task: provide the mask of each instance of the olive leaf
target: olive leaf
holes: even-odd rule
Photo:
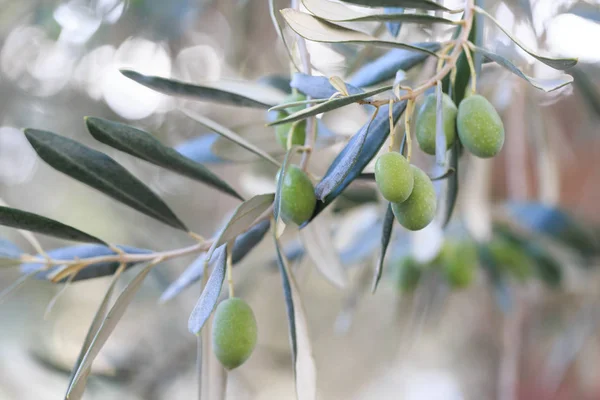
[[[506,277],[487,246],[487,244],[483,243],[481,244],[477,244],[477,252],[480,264],[487,276],[489,282],[492,286],[497,305],[505,313],[509,313],[513,306],[512,292],[507,282]]]
[[[143,183],[110,157],[105,154],[87,147],[71,139],[46,131],[31,129],[25,129],[25,135],[39,156],[55,169],[73,178],[98,190],[118,201],[135,209],[172,227],[187,231],[185,226],[162,200]]]
[[[596,116],[600,116],[600,94],[597,90],[593,80],[590,78],[590,74],[579,65],[569,70],[573,75],[574,79],[574,83],[584,98],[586,103],[589,107],[596,115]]]
[[[277,0],[269,0],[269,11],[273,26],[274,26],[279,37],[283,43],[287,53],[288,58],[297,71],[301,70],[296,62],[294,57],[294,53],[291,49],[285,37],[284,28],[285,25],[282,20],[280,23],[281,14],[278,12],[281,8],[276,8],[275,1]]]
[[[378,113],[376,109],[368,124],[362,127],[352,138],[344,149],[343,156],[336,158],[334,167],[330,167],[323,179],[315,186],[315,194],[318,200],[322,200],[327,196],[341,184],[352,170],[365,143],[370,128]]]
[[[108,246],[95,244],[84,244],[53,249],[45,253],[51,258],[57,260],[71,261],[96,257],[108,256],[118,254]],[[71,281],[85,280],[114,274],[119,266],[119,262],[103,262],[91,264],[78,272]],[[44,267],[44,263],[29,262],[21,264],[20,269],[22,273],[28,273],[38,271]],[[58,265],[38,273],[34,276],[38,279],[49,279],[56,273],[61,270],[61,266]],[[122,250],[125,254],[151,254],[151,250],[119,245],[118,248]],[[125,265],[128,268],[140,262],[130,262]],[[43,259],[44,255],[37,255],[38,258]]]
[[[399,70],[407,71],[422,62],[427,58],[427,54],[417,53],[403,49],[392,49],[380,57],[369,63],[364,64],[361,68],[354,73],[349,82],[353,85],[359,87],[371,86],[394,78]],[[427,48],[433,51],[437,51],[441,48],[438,42],[429,42],[427,43],[417,43],[421,47]]]
[[[241,200],[244,200],[233,188],[204,166],[185,157],[173,149],[163,145],[149,133],[124,124],[100,118],[86,117],[85,121],[89,132],[95,139],[101,142],[126,153],[161,167],[172,171],[201,182]]]
[[[345,2],[363,6],[374,7],[397,7],[412,8],[426,10],[452,11],[441,4],[428,0],[342,0]]]
[[[388,22],[390,21],[386,22],[386,27],[388,31],[393,37],[397,37],[399,35],[401,27],[401,22]],[[404,12],[404,8],[400,7],[388,7],[383,9],[386,14],[393,14],[397,15],[405,13]]]
[[[280,244],[276,236],[274,236],[277,259],[279,270],[281,275],[288,319],[288,323],[296,387],[297,400],[312,400],[316,399],[316,371],[315,362],[312,352],[312,348],[309,337],[307,322],[298,287],[287,262],[281,251]]]
[[[305,227],[300,233],[301,240],[307,253],[313,261],[318,270],[326,279],[339,288],[343,288],[347,286],[348,282],[347,274],[342,264],[335,248],[332,244],[332,240],[331,236],[327,231],[328,225],[324,223],[325,221],[318,220],[312,222],[309,226]]]
[[[177,80],[153,76],[149,76],[130,70],[121,70],[120,72],[125,76],[144,86],[161,93],[168,95],[188,98],[198,100],[210,101],[210,102],[237,106],[268,109],[279,101],[279,98],[274,101],[266,101],[263,99],[257,99],[228,90],[213,86],[218,84],[217,82],[203,85],[198,85],[182,82]],[[260,90],[256,85],[248,83],[250,87],[248,91],[255,91]]]
[[[133,298],[141,286],[154,264],[150,263],[136,275],[121,293],[106,315],[88,347],[77,369],[70,382],[65,398],[72,400],[71,393],[82,393],[84,389],[80,386],[85,386],[88,371],[96,357],[110,336],[127,309]]]
[[[81,372],[79,380],[80,382],[76,388],[72,388],[74,381],[75,375],[81,364],[94,339],[107,315],[108,307],[112,299],[112,295],[122,271],[122,269],[117,269],[107,290],[99,306],[89,327],[81,349],[72,371],[69,381],[69,385],[66,398],[70,400],[76,400],[82,398],[84,392],[88,377],[91,371],[91,365],[85,370]]]
[[[332,43],[341,43],[364,44],[389,47],[401,48],[417,52],[421,52],[429,55],[436,56],[435,53],[426,48],[399,42],[382,40],[361,32],[342,27],[328,22],[306,13],[301,12],[293,9],[283,9],[281,12],[288,25],[298,34],[308,40],[319,42]]]
[[[329,194],[321,201],[317,201],[315,211],[311,219],[313,219],[342,193],[362,172],[362,171],[377,153],[389,135],[390,130],[388,105],[381,106],[378,114],[373,121],[364,125],[361,130],[365,129],[369,130],[368,134],[358,156],[356,161],[342,182]],[[323,179],[324,179],[336,168],[338,163],[345,158],[346,154],[355,146],[353,142],[361,139],[358,135],[354,135],[343,150],[339,153],[330,166]],[[393,104],[392,111],[395,123],[399,119],[406,107],[406,100]],[[370,128],[367,127],[371,124]]]
[[[290,86],[313,98],[323,98],[328,99],[339,91],[332,85],[327,77],[321,76],[314,76],[301,73],[295,73],[290,83]],[[364,91],[352,85],[346,83],[345,85],[350,95],[359,95],[365,92]]]
[[[573,77],[567,74],[562,74],[556,78],[548,79],[534,78],[529,76],[524,73],[517,67],[504,57],[479,47],[475,47],[476,51],[484,55],[484,56],[500,65],[519,77],[523,79],[533,86],[546,92],[551,92],[573,82]]]
[[[104,243],[104,241],[77,229],[51,219],[44,217],[40,215],[4,206],[0,206],[0,225],[16,228],[43,234],[63,239],[83,242],[100,243]]]
[[[358,94],[336,98],[323,103],[320,103],[304,109],[286,117],[269,123],[270,126],[284,124],[289,122],[293,122],[336,109],[368,98],[372,96],[392,89],[392,85],[386,86]]]
[[[215,164],[232,162],[230,160],[222,159],[221,157],[213,152],[212,147],[221,136],[215,133],[207,134],[182,142],[173,148],[182,155],[198,163]]]
[[[0,267],[9,267],[19,265],[21,262],[20,258],[23,252],[18,246],[9,241],[5,239],[0,239]]]
[[[376,267],[372,287],[372,293],[375,293],[376,290],[382,275],[384,264],[385,266],[385,258],[388,246],[392,235],[393,225],[395,218],[391,207],[391,203],[389,203],[383,220],[381,238],[381,250],[379,258]]]
[[[366,12],[366,10],[357,11],[341,3],[336,3],[331,1],[315,0],[301,0],[308,10],[317,17],[333,22],[350,22],[373,21],[386,21],[413,22],[423,24],[438,23],[455,24],[458,22],[444,18],[426,14],[414,14],[404,13],[396,8],[389,8],[382,13],[378,12]]]
[[[213,253],[217,248],[233,239],[251,227],[253,222],[267,210],[273,203],[275,195],[273,193],[257,195],[246,201],[238,206],[230,219],[213,243],[208,253],[208,259],[210,259]]]
[[[279,166],[279,163],[271,156],[236,133],[212,120],[201,115],[189,109],[182,109],[181,111],[187,116],[207,128],[237,144],[245,149],[266,160],[274,165]]]
[[[190,333],[198,335],[215,308],[223,285],[226,269],[226,245],[219,248],[218,255],[212,271],[204,288],[193,310],[190,315],[188,323],[188,329]]]
[[[495,23],[514,43],[527,53],[538,60],[547,65],[555,69],[560,70],[564,70],[574,66],[579,61],[574,58],[556,58],[541,56],[537,54],[520,41],[514,36],[505,28],[501,25],[499,21],[480,7],[476,7],[476,11],[481,14],[485,16]]]

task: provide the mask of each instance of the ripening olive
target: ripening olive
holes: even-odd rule
[[[413,171],[409,163],[404,156],[396,152],[389,152],[380,156],[376,162],[375,167],[375,177],[378,188],[384,198],[391,202],[400,203],[406,200],[410,195],[413,189],[414,183]]]
[[[475,247],[472,243],[465,241],[447,241],[444,245],[442,252],[442,256],[443,270],[449,284],[452,288],[461,289],[470,285],[475,277],[478,261],[477,252]]]
[[[437,98],[435,94],[431,94],[426,97],[424,102],[417,113],[416,122],[416,135],[417,141],[421,149],[427,154],[435,155],[436,143],[436,106]],[[454,144],[456,137],[456,127],[457,107],[449,96],[445,92],[442,96],[443,126],[446,139],[447,150]]]
[[[489,158],[498,154],[501,150],[503,146],[505,138],[504,126],[498,113],[490,102],[484,97],[480,95],[472,95],[462,100],[458,108],[457,123],[458,135],[463,146],[474,155],[481,158]]]
[[[291,145],[303,145],[305,141],[306,133],[306,120],[299,121],[275,126],[276,132],[276,137],[278,142],[283,148],[288,149],[288,138],[291,133],[292,136],[291,141]]]
[[[311,217],[314,211],[316,204],[316,198],[313,185],[306,173],[296,166],[290,166],[287,170],[282,183],[281,194],[281,217],[286,224],[293,222],[300,226]]]
[[[422,265],[415,260],[414,258],[410,257],[406,257],[401,260],[398,266],[397,281],[399,289],[403,292],[411,292],[415,290],[419,282],[421,277],[421,273]]]
[[[414,177],[414,183],[412,192],[408,199],[401,203],[392,203],[392,209],[395,216],[399,223],[407,229],[415,231],[425,228],[433,219],[435,215],[437,205],[437,201],[433,184],[425,172],[415,166],[411,165]]]
[[[239,298],[230,298],[223,301],[218,305],[214,314],[212,329],[212,336],[213,350],[216,357],[226,369],[231,370],[243,364],[250,356],[257,342],[257,324],[252,310],[248,304],[243,300]]]

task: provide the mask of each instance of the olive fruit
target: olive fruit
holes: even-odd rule
[[[505,138],[505,133],[503,124],[499,115],[492,104],[484,97],[480,95],[472,95],[462,100],[458,108],[457,123],[458,135],[463,146],[474,155],[481,158],[488,158],[493,157],[499,153],[503,146]]]
[[[504,239],[497,238],[491,241],[488,245],[488,249],[496,263],[519,281],[524,282],[533,274],[532,265],[532,261],[523,248],[516,244]]]
[[[297,102],[306,100],[306,96],[300,93],[296,92],[289,95],[284,98],[283,103],[283,104]],[[286,111],[291,114],[295,113],[302,110],[306,108],[306,104],[302,104],[300,105],[292,106],[288,108],[286,108]]]
[[[214,314],[212,328],[212,336],[213,350],[216,357],[225,368],[231,370],[243,364],[250,356],[257,342],[257,324],[252,310],[248,304],[243,300],[239,298],[230,298],[223,301],[218,305]]]
[[[416,122],[416,137],[420,148],[427,154],[435,155],[436,143],[436,106],[437,98],[435,94],[431,94],[426,97],[424,102],[417,113]],[[442,96],[443,126],[446,139],[447,150],[454,144],[456,137],[456,127],[457,107],[449,96],[445,92]]]
[[[305,141],[306,133],[306,120],[301,120],[303,121],[299,121],[275,126],[276,138],[278,142],[283,148],[288,149],[288,139],[289,135],[292,135],[291,141],[291,145],[303,145]]]
[[[413,171],[409,163],[404,156],[396,152],[389,152],[380,156],[376,162],[375,167],[375,177],[378,188],[384,198],[390,202],[399,203],[405,201],[410,195],[413,189],[414,183]]]
[[[415,166],[411,166],[414,177],[414,183],[412,192],[406,201],[399,203],[392,203],[392,210],[398,222],[407,229],[415,231],[425,228],[433,219],[435,215],[437,205],[437,201],[433,184],[425,172]]]
[[[306,173],[296,166],[290,166],[285,174],[281,189],[280,197],[281,205],[281,217],[286,224],[293,222],[300,225],[309,220],[313,213],[316,205],[316,198],[313,185]],[[282,172],[278,172],[278,176]]]
[[[403,292],[411,292],[415,290],[420,280],[421,276],[421,270],[422,266],[415,259],[411,257],[406,257],[400,261],[398,267],[397,278],[397,282],[399,289]]]
[[[442,252],[443,271],[449,284],[452,288],[461,289],[470,285],[475,277],[478,261],[477,252],[475,247],[472,243],[465,241],[455,241],[449,242],[447,241],[444,245]]]

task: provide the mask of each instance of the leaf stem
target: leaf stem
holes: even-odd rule
[[[405,132],[407,151],[406,159],[410,163],[411,158],[412,154],[412,146],[411,131],[410,127],[414,108],[414,100],[410,99],[407,103],[405,114]]]
[[[476,84],[477,78],[476,71],[471,53],[471,51],[467,43],[463,43],[463,47],[466,58],[469,66],[471,77],[471,90],[472,94],[476,94]]]

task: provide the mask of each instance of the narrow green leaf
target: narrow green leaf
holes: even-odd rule
[[[574,66],[579,61],[575,58],[556,58],[541,56],[537,54],[520,41],[515,37],[505,28],[501,25],[499,21],[480,7],[476,7],[476,11],[481,14],[487,17],[495,23],[514,43],[527,53],[538,60],[551,67],[558,70],[564,70]]]
[[[198,335],[215,308],[223,285],[226,269],[226,249],[223,247],[219,249],[219,256],[216,262],[205,286],[189,318],[188,325],[189,332],[193,334]]]
[[[316,369],[311,346],[306,318],[299,291],[296,283],[285,257],[281,251],[280,244],[275,236],[275,244],[278,264],[281,276],[288,318],[288,322],[296,387],[297,400],[312,400],[316,399]]]
[[[447,186],[445,210],[446,213],[444,219],[442,219],[442,227],[446,227],[450,220],[455,207],[459,189],[458,169],[460,146],[458,139],[451,148],[448,161],[449,163],[449,170],[455,171],[448,178]]]
[[[127,70],[120,70],[122,74],[140,84],[158,92],[168,95],[212,102],[237,106],[267,109],[278,103],[277,101],[269,102],[248,97],[235,92],[214,87],[210,84],[200,85],[196,85],[162,77],[144,75],[135,71]],[[252,88],[256,88],[255,84]]]
[[[280,165],[274,158],[259,148],[246,140],[231,130],[219,124],[214,121],[188,109],[182,109],[181,111],[187,116],[207,128],[219,134],[269,162],[276,166]]]
[[[102,324],[106,317],[108,307],[111,301],[114,290],[123,269],[117,269],[116,273],[112,277],[111,282],[93,318],[72,371],[69,381],[66,398],[70,400],[77,400],[82,398],[84,392],[88,377],[91,371],[91,365],[84,371],[82,371],[80,378],[80,384],[77,385],[77,388],[72,388],[76,374],[82,362]]]
[[[284,9],[281,12],[289,26],[298,34],[308,40],[327,43],[342,43],[365,44],[388,47],[401,48],[418,52],[422,52],[434,56],[437,54],[426,48],[408,44],[392,41],[381,40],[364,33],[339,26],[328,22],[306,13],[291,9]]]
[[[391,207],[391,203],[389,203],[384,217],[382,226],[381,243],[381,251],[376,268],[372,286],[372,293],[375,293],[376,290],[382,275],[383,269],[385,262],[385,257],[390,240],[392,235],[393,225],[395,218]]]
[[[116,200],[121,202],[147,215],[175,228],[187,231],[186,227],[175,215],[163,201],[144,184],[111,158],[105,154],[87,147],[71,139],[46,131],[31,129],[25,129],[25,135],[39,156],[51,166],[61,172],[100,191]]]
[[[429,10],[452,11],[441,4],[428,0],[342,0],[345,2],[363,6],[372,7],[396,7],[413,8],[425,10]]]
[[[0,225],[16,228],[43,234],[63,239],[82,242],[99,243],[104,243],[104,241],[79,230],[51,219],[32,213],[8,207],[0,206]]]
[[[85,117],[86,125],[91,135],[97,140],[112,147],[156,165],[204,183],[241,200],[244,200],[233,188],[204,166],[189,159],[173,149],[163,145],[149,133],[124,124],[100,118]]]
[[[144,280],[155,264],[150,263],[134,278],[121,293],[102,322],[80,363],[79,367],[74,375],[70,386],[65,397],[66,399],[71,400],[71,393],[82,393],[83,389],[79,386],[86,383],[85,373],[91,366],[94,360],[114,330],[116,326],[124,314],[136,293],[141,287]]]
[[[307,253],[313,261],[318,270],[326,279],[339,288],[345,288],[348,283],[348,277],[345,269],[335,248],[332,244],[332,239],[327,230],[329,228],[328,221],[316,220],[303,229],[300,233],[301,240]]]
[[[239,205],[234,212],[231,218],[215,240],[208,253],[208,259],[210,259],[213,253],[217,248],[233,239],[250,228],[255,220],[260,216],[273,204],[274,198],[274,193],[257,195]]]
[[[590,78],[590,73],[582,68],[579,64],[578,66],[570,70],[573,75],[575,84],[586,101],[586,103],[589,107],[596,115],[598,117],[600,117],[600,94],[597,89],[595,85],[594,80]]]
[[[279,12],[280,8],[276,7],[275,2],[277,0],[269,0],[269,10],[271,18],[273,24],[279,37],[283,43],[287,53],[290,61],[298,72],[302,69],[297,65],[294,54],[289,45],[285,37],[284,28],[285,24],[280,20],[281,16]]]
[[[372,21],[384,21],[411,22],[423,24],[440,23],[451,24],[455,24],[458,22],[441,17],[425,14],[412,14],[395,12],[391,13],[369,12],[365,10],[358,11],[343,4],[330,1],[320,0],[302,0],[303,3],[310,12],[319,18],[334,22],[349,22]]]
[[[290,115],[286,117],[272,122],[268,125],[272,126],[300,120],[345,106],[365,99],[372,96],[392,89],[393,85],[389,85],[366,92],[354,95],[340,97],[312,106]]]
[[[547,79],[534,78],[529,76],[524,73],[507,59],[506,58],[479,47],[475,47],[476,51],[482,54],[489,59],[495,62],[526,81],[533,86],[546,92],[551,92],[573,82],[573,77],[567,74],[563,74],[557,78]]]

